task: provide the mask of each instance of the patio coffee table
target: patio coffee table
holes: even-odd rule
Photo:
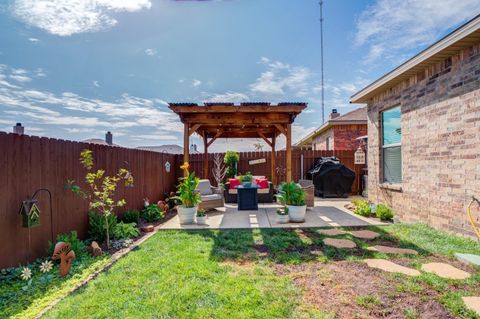
[[[237,192],[237,196],[238,210],[258,210],[258,203],[257,192],[258,186],[254,185],[250,186],[245,186],[241,185],[243,186],[236,186]]]

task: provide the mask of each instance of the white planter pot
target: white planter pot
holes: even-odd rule
[[[207,216],[201,216],[203,217],[197,216],[196,219],[197,224],[202,225],[206,225],[207,221]]]
[[[281,215],[277,214],[276,217],[277,215],[277,222],[280,224],[285,224],[289,222],[289,215]]]
[[[307,207],[306,205],[302,206],[293,206],[287,205],[288,209],[288,215],[290,219],[291,222],[304,222],[305,220],[306,209]]]
[[[190,224],[194,223],[194,221],[197,211],[198,207],[184,208],[186,207],[181,206],[177,206],[177,210],[179,218],[180,224]]]

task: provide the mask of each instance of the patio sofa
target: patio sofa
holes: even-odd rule
[[[273,185],[269,180],[267,188],[258,188],[257,190],[258,202],[261,203],[272,203],[274,200],[274,189]],[[224,198],[226,203],[237,203],[237,189],[233,188],[230,187],[230,182],[226,182],[224,186]]]
[[[201,198],[201,202],[198,208],[206,210],[212,209],[224,206],[224,200],[222,190],[218,188],[211,186],[209,179],[201,179],[198,185],[196,190],[200,193]]]

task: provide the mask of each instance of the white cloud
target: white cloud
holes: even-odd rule
[[[477,14],[480,6],[480,0],[407,0],[403,1],[378,0],[361,13],[357,22],[357,29],[355,37],[355,43],[360,46],[364,45],[368,46],[368,53],[364,63],[370,63],[385,58],[396,60],[398,56],[406,51],[416,49],[420,46],[425,46],[432,43],[437,39],[449,28],[453,27]]]
[[[250,86],[250,90],[251,92],[260,94],[268,98],[284,95],[288,93],[297,97],[302,97],[307,95],[309,88],[309,82],[312,78],[312,74],[308,68],[301,66],[293,66],[277,61],[271,61],[269,58],[263,57],[258,62],[267,66],[267,70],[261,73],[261,75]]]
[[[99,83],[99,81],[95,80],[94,82],[93,80],[93,85],[98,88],[101,87]]]
[[[151,0],[15,0],[12,6],[12,10],[14,15],[29,25],[37,27],[55,35],[64,36],[69,36],[73,34],[103,30],[115,25],[118,21],[111,14],[117,12],[132,12],[151,8]]]
[[[30,41],[35,43],[40,41],[39,40],[39,39],[31,37],[32,38],[27,39]]]
[[[22,75],[19,75],[11,74],[9,77],[14,80],[18,82],[28,82],[32,80],[30,77]]]
[[[227,93],[219,94],[215,94],[211,96],[210,95],[207,99],[208,102],[228,102],[235,103],[242,102],[250,100],[249,99],[248,95],[245,94],[240,92],[225,92]]]
[[[201,85],[202,82],[200,80],[194,79],[192,83],[193,86],[196,87],[200,85]]]
[[[149,48],[145,50],[145,53],[149,56],[153,56],[157,54],[157,50],[152,48]]]

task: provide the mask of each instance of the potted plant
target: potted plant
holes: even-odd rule
[[[282,183],[279,188],[279,193],[277,196],[278,201],[287,207],[288,211],[288,215],[291,222],[304,222],[305,218],[306,209],[305,198],[305,193],[302,187],[294,182],[290,182],[286,183]]]
[[[240,178],[239,178],[243,186],[248,187],[250,187],[252,183],[253,177],[251,173],[249,172],[248,172],[244,175],[240,176]]]
[[[207,218],[206,213],[204,209],[198,209],[197,212],[196,216],[196,220],[197,224],[204,225],[206,224],[206,220]]]
[[[224,160],[224,162],[227,166],[226,173],[226,177],[229,178],[233,178],[237,173],[237,163],[239,162],[240,158],[238,153],[230,150],[225,153]]]
[[[281,224],[285,224],[289,222],[288,209],[287,207],[282,208],[278,208],[276,211],[277,217],[277,222]]]
[[[178,194],[177,198],[181,204],[177,206],[177,210],[181,225],[182,224],[190,224],[194,222],[195,216],[197,212],[198,205],[201,201],[200,194],[196,191],[199,181],[195,176],[194,172],[190,173],[189,170],[189,165],[186,161],[181,167],[185,173],[185,177],[180,178],[180,182],[176,189],[178,189],[177,194]]]

